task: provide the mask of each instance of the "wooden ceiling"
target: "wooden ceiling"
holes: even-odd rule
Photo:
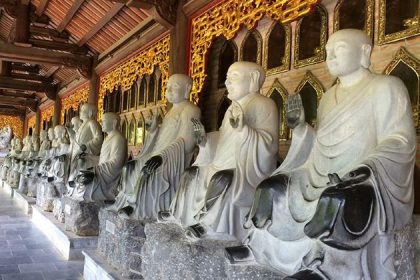
[[[34,111],[43,99],[55,99],[58,90],[74,80],[83,77],[89,79],[92,73],[96,58],[110,55],[123,45],[128,36],[138,36],[147,29],[156,24],[160,24],[169,27],[174,23],[173,10],[178,6],[178,0],[17,0],[0,0],[0,58],[1,62],[0,81],[0,114],[14,114],[23,115],[29,110]]]

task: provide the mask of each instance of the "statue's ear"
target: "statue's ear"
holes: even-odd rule
[[[187,84],[186,87],[184,97],[187,99],[189,99],[190,93],[192,88],[192,84]]]
[[[368,44],[364,44],[362,47],[361,65],[363,67],[367,69],[370,67],[370,59],[372,47]]]
[[[250,92],[258,92],[260,88],[259,82],[260,76],[260,72],[256,70],[254,70],[250,72],[250,79],[251,77],[250,84]]]

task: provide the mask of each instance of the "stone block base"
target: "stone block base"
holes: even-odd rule
[[[63,255],[66,260],[79,260],[83,258],[82,250],[95,250],[97,247],[98,241],[97,237],[84,237],[78,236],[70,232],[66,232],[64,228],[64,224],[57,222],[54,217],[52,213],[48,212],[44,212],[37,206],[33,207],[32,221],[47,237],[54,245],[57,249]]]
[[[402,230],[396,233],[395,238],[395,248],[394,263],[397,275],[396,279],[401,280],[416,280],[416,241],[419,237],[418,235],[415,235],[416,230],[415,227],[415,217],[413,217],[412,221]]]
[[[99,233],[99,224],[98,213],[100,208],[104,204],[90,202],[89,203],[82,201],[75,200],[69,197],[63,197],[61,201],[64,209],[65,229],[74,233],[80,236],[97,236]]]
[[[60,223],[64,223],[65,219],[64,209],[63,206],[61,199],[62,198],[55,198],[53,202],[53,215]]]
[[[53,210],[53,203],[55,196],[55,191],[54,186],[46,182],[40,182],[38,187],[37,190],[36,201],[36,205],[40,207],[41,209],[45,211],[52,212]]]
[[[37,194],[37,190],[39,183],[40,185],[40,180],[37,178],[30,178],[32,177],[28,178],[28,191],[27,195],[28,197],[32,197],[36,198]]]
[[[119,272],[122,277],[126,277],[132,279],[142,279],[141,274],[141,263],[140,252],[145,240],[144,227],[141,221],[122,218],[115,213],[102,208],[99,213],[100,227],[97,253],[106,260],[106,262]]]
[[[13,197],[14,193],[14,189],[12,188],[8,182],[4,181],[3,182],[3,191],[8,195],[10,195],[10,197]]]
[[[14,198],[18,207],[24,210],[24,213],[29,215],[32,214],[32,205],[33,207],[36,203],[36,199],[31,197],[29,197],[23,194],[18,191],[14,191]]]
[[[225,256],[225,247],[237,246],[241,243],[237,241],[220,241],[204,239],[192,242],[186,238],[184,229],[176,224],[164,224],[153,223],[145,225],[146,241],[141,251],[142,267],[142,274],[145,279],[228,279],[227,266],[228,262]]]
[[[269,280],[276,280],[283,279],[286,275],[279,274],[263,267],[255,263],[256,264],[245,264],[235,265],[227,264],[227,273],[228,279],[234,279],[241,280],[239,279],[256,280],[260,279]]]
[[[108,265],[103,258],[93,251],[83,251],[83,255],[85,256],[84,269],[83,276],[85,280],[119,280],[128,279],[130,278],[124,278],[120,277],[118,272]],[[131,278],[132,280],[136,278]]]

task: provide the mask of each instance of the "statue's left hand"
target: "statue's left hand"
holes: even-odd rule
[[[232,127],[233,128],[237,130],[241,131],[244,125],[243,121],[244,115],[243,109],[241,107],[236,101],[232,101],[232,106],[229,110],[229,120]]]
[[[78,183],[83,184],[81,185],[86,185],[92,182],[94,177],[94,172],[90,170],[81,170],[80,173],[82,173],[78,175],[76,179]]]
[[[157,155],[152,157],[147,161],[141,171],[148,175],[152,174],[162,163],[163,161],[162,157],[159,155]]]

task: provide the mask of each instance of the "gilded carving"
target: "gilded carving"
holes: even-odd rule
[[[89,91],[89,87],[90,86],[86,85],[81,88],[78,89],[73,93],[61,99],[61,106],[60,123],[64,125],[64,120],[65,112],[71,108],[75,111],[77,111],[80,105],[81,104],[85,103],[88,101]]]
[[[374,0],[365,0],[366,5],[365,8],[365,22],[364,31],[369,35],[367,36],[372,37],[373,33],[374,3],[375,5]],[[337,4],[334,10],[334,32],[340,30],[339,21],[340,16],[339,14],[339,10],[341,5],[344,1],[345,0],[340,0]]]
[[[53,105],[41,111],[41,118],[40,122],[43,123],[45,121],[47,122],[53,117],[54,113],[54,107]]]
[[[413,116],[414,123],[416,128],[420,128],[420,90],[420,62],[417,58],[407,51],[407,49],[403,47],[400,47],[393,59],[388,65],[383,72],[387,75],[390,75],[395,68],[400,62],[405,64],[415,72],[417,76],[418,85],[417,92],[417,104],[412,104]]]
[[[232,39],[243,25],[250,30],[254,28],[256,24],[262,17],[266,16],[270,18],[281,22],[285,24],[295,20],[309,13],[320,0],[281,0],[277,1],[265,0],[227,0],[218,4],[211,9],[196,17],[192,21],[191,45],[190,64],[190,75],[194,82],[192,87],[191,100],[196,103],[198,102],[198,94],[202,89],[206,76],[206,56],[209,49],[214,38],[223,35],[227,40]]]
[[[120,87],[122,92],[129,90],[139,77],[148,74],[152,74],[156,66],[157,68],[158,66],[162,74],[162,93],[165,92],[169,69],[169,42],[170,40],[169,35],[167,35],[127,61],[108,73],[104,75],[100,78],[100,87],[98,99],[98,118],[101,119],[103,114],[103,102],[106,92],[112,92],[115,88]]]
[[[264,56],[264,67],[267,71],[266,74],[269,75],[277,74],[279,73],[288,71],[290,68],[290,60],[291,38],[291,28],[290,24],[284,25],[282,25],[285,31],[285,49],[284,56],[282,61],[282,65],[278,67],[270,69],[268,69],[268,50],[269,42],[268,44],[269,37],[277,22],[274,22],[270,28],[267,34],[267,36],[265,41]]]
[[[299,47],[301,42],[300,33],[300,27],[303,19],[299,20],[296,26],[295,36],[294,55],[294,68],[298,68],[314,64],[325,61],[326,57],[325,46],[327,41],[328,27],[328,15],[326,9],[321,5],[316,6],[317,11],[321,16],[321,23],[320,46],[316,50],[315,55],[309,58],[303,59],[299,59]]]
[[[418,8],[417,10],[416,16],[412,18],[405,21],[405,25],[408,29],[390,34],[385,34],[386,18],[386,0],[379,0],[379,17],[378,44],[381,45],[392,42],[396,41],[416,35],[420,34],[419,10]]]
[[[283,101],[283,106],[279,112],[281,119],[280,123],[279,138],[281,140],[288,140],[289,136],[289,130],[287,126],[286,115],[286,108],[285,106],[288,95],[287,91],[279,81],[280,80],[276,79],[275,80],[271,88],[268,93],[268,96],[271,97],[274,93],[276,91],[279,93]]]
[[[24,125],[23,121],[20,117],[12,116],[7,116],[4,115],[0,116],[0,128],[8,127],[8,126],[12,128],[12,131],[14,136],[22,139],[23,137],[23,129]]]
[[[36,124],[36,115],[34,115],[28,119],[28,125],[27,123],[28,130],[29,132],[29,128],[32,128],[34,131]]]

